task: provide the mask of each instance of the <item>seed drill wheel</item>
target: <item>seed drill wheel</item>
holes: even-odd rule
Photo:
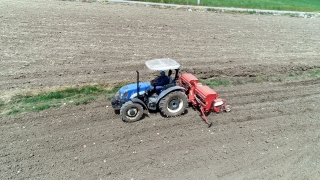
[[[166,95],[159,103],[159,108],[162,114],[168,117],[173,116],[178,116],[182,114],[185,110],[188,104],[187,96],[183,92],[179,91],[175,91]]]
[[[226,105],[224,109],[225,109],[225,112],[230,112],[232,107],[230,106],[232,105]]]
[[[143,108],[140,104],[136,103],[131,102],[133,101],[129,101],[122,105],[122,106],[120,110],[120,116],[121,116],[123,121],[126,122],[134,122],[140,120],[143,114]]]

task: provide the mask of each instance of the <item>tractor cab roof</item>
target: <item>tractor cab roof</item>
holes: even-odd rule
[[[151,70],[163,70],[178,69],[180,68],[180,64],[175,61],[175,60],[168,58],[164,58],[162,59],[158,59],[150,60],[145,62],[146,66]]]

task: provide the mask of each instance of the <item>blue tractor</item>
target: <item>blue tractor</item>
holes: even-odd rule
[[[146,61],[146,65],[149,69],[159,71],[168,71],[168,77],[169,79],[167,84],[161,87],[156,86],[152,84],[156,79],[149,82],[139,82],[139,73],[137,70],[137,83],[125,85],[117,92],[115,96],[111,101],[112,107],[116,110],[120,110],[120,114],[124,122],[134,122],[140,120],[144,113],[144,110],[159,110],[163,115],[167,117],[178,116],[182,114],[186,109],[188,104],[188,100],[185,91],[184,87],[179,86],[175,83],[178,79],[178,76],[180,65],[174,60],[168,58],[164,59],[158,59]],[[173,70],[175,71],[174,77],[171,77]]]

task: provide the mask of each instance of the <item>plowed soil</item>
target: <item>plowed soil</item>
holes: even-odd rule
[[[1,135],[0,150],[0,179],[191,179],[289,179],[314,180],[320,178],[320,77],[308,75],[309,72],[320,68],[320,18],[297,18],[286,16],[234,14],[166,8],[106,3],[91,3],[45,0],[2,0],[0,4],[0,47],[1,51],[0,82],[1,99],[6,102],[13,94],[89,84],[113,85],[122,82],[135,82],[135,71],[139,69],[142,82],[154,78],[154,73],[146,69],[144,64],[146,60],[168,57],[177,60],[182,66],[182,71],[194,73],[198,78],[223,78],[235,81],[249,80],[247,82],[218,87],[214,89],[234,107],[230,113],[212,114],[207,117],[214,125],[209,129],[197,112],[190,107],[185,115],[173,118],[165,118],[155,111],[137,123],[123,123],[119,115],[110,108],[110,102],[103,98],[86,105],[53,108],[37,113],[24,113],[0,118]],[[250,82],[250,78],[262,77],[260,82]]]

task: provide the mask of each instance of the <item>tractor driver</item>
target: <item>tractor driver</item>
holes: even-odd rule
[[[152,85],[155,86],[155,90],[156,94],[159,94],[164,85],[168,84],[169,83],[169,79],[168,76],[166,76],[164,71],[161,71],[160,74],[160,76],[153,81]]]

